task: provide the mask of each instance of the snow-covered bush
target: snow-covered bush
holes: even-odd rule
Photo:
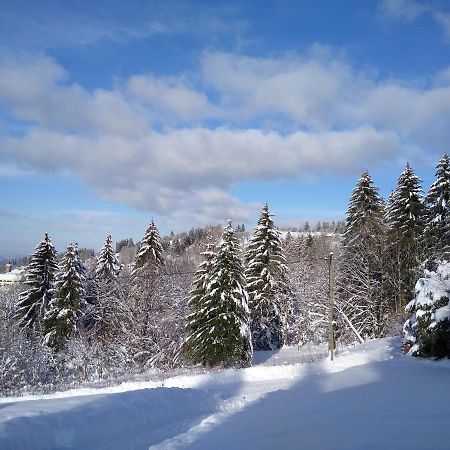
[[[408,352],[414,356],[442,358],[446,356],[450,358],[450,263],[444,262],[438,265],[436,272],[425,271],[425,276],[417,281],[415,288],[416,296],[406,307],[406,311],[412,314],[410,318],[405,322],[404,330],[405,335],[404,342],[413,344]]]

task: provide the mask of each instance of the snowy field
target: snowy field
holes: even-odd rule
[[[131,382],[103,389],[80,389],[44,396],[0,399],[0,449],[175,449],[275,449],[279,450],[298,449],[450,449],[450,363],[419,360],[399,354],[399,339],[384,339],[371,342],[341,353],[334,362],[324,360],[311,363],[298,363],[306,358],[293,347],[277,352],[258,352],[253,367],[241,370],[226,370],[198,375],[183,375],[156,382]]]

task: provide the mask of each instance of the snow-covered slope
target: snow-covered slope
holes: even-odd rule
[[[399,340],[386,339],[371,342],[340,354],[334,362],[324,361],[307,364],[291,364],[295,357],[296,348],[284,349],[277,354],[257,355],[258,365],[244,370],[226,370],[199,375],[179,376],[160,382],[125,383],[112,388],[75,390],[49,396],[0,400],[0,449],[7,449],[172,449],[179,448],[202,449],[369,449],[448,449],[450,441],[450,382],[450,363],[423,361],[398,355]]]

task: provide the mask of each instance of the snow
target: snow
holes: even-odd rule
[[[22,267],[20,268],[16,268],[12,270],[10,271],[12,272],[2,273],[0,275],[0,284],[7,283],[12,283],[21,281],[24,275],[25,270],[26,269]]]
[[[229,369],[199,374],[174,376],[163,381],[131,382],[103,389],[80,389],[44,396],[0,399],[0,448],[5,449],[126,449],[258,449],[375,449],[384,448],[407,449],[447,449],[450,441],[450,409],[447,402],[450,397],[450,365],[448,361],[437,362],[420,360],[399,354],[400,340],[391,338],[370,342],[340,353],[333,362],[326,360],[303,364],[306,353],[291,347],[276,351],[255,353],[254,367],[239,370]]]

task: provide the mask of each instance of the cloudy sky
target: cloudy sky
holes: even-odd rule
[[[116,239],[131,237],[139,240],[152,216],[163,234],[209,223],[223,223],[229,218],[252,227],[261,204],[267,201],[281,225],[343,218],[351,191],[363,169],[369,169],[383,196],[390,192],[405,163],[410,161],[427,189],[433,178],[436,161],[450,148],[450,5],[448,1],[379,0],[155,1],[89,1],[0,0],[0,256],[29,254],[47,230],[60,251],[70,240],[98,249],[109,232]]]

